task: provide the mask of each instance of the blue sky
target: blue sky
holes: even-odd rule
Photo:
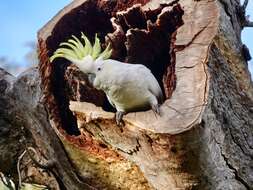
[[[250,51],[252,58],[250,62],[248,63],[249,69],[251,72],[251,78],[253,78],[253,27],[246,27],[242,32],[242,39],[243,43],[245,43],[250,50]],[[246,15],[250,15],[250,20],[253,21],[253,0],[249,0],[248,6],[246,12],[247,10]]]
[[[24,55],[29,51],[29,47],[24,46],[27,42],[36,41],[37,31],[50,19],[62,8],[66,5],[72,1],[70,0],[56,0],[58,1],[50,0],[0,0],[0,35],[0,57],[7,56],[10,61],[16,62],[20,64],[25,64]]]
[[[24,58],[25,54],[29,51],[29,47],[25,46],[26,42],[36,41],[36,34],[39,29],[51,18],[62,8],[66,5],[72,1],[70,0],[59,0],[55,1],[51,0],[23,0],[25,1],[17,0],[0,0],[0,35],[0,57],[8,57],[9,61],[22,65],[22,66],[26,64],[26,62]],[[245,28],[242,34],[242,40],[249,48],[253,57],[253,28]],[[250,20],[253,20],[253,1],[250,0],[248,5],[247,14],[252,15]],[[253,74],[253,60],[249,64],[250,69]]]

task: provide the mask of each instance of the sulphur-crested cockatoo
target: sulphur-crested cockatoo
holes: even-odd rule
[[[101,48],[99,39],[95,35],[95,42],[93,47],[87,37],[82,33],[81,37],[84,43],[74,36],[66,42],[60,44],[61,47],[55,51],[53,55],[50,59],[51,63],[56,58],[61,57],[65,58],[74,64],[83,72],[88,75],[91,82],[95,88],[104,91],[111,105],[116,108],[116,124],[120,123],[124,114],[131,112],[144,110],[152,108],[156,113],[160,115],[159,105],[163,98],[163,93],[156,79],[148,68],[140,64],[134,64],[124,63],[116,60],[110,59],[111,53],[110,45],[107,46],[105,50],[101,53]]]

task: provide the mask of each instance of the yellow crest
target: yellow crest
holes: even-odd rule
[[[60,47],[54,53],[50,58],[50,62],[53,62],[54,59],[61,57],[70,60],[81,60],[85,57],[89,55],[95,60],[98,58],[106,59],[110,58],[112,51],[110,44],[107,46],[105,50],[101,53],[101,48],[100,41],[96,33],[95,38],[95,42],[93,46],[91,44],[88,38],[82,33],[81,34],[81,42],[76,36],[72,35],[72,38],[67,41],[68,42],[63,42],[59,45]]]

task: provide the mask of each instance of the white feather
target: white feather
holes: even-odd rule
[[[103,90],[106,94],[111,104],[116,106],[117,111],[126,111],[124,112],[135,111],[150,108],[152,102],[155,97],[156,103],[162,98],[162,92],[160,87],[156,79],[148,68],[143,65],[137,64],[130,64],[124,63],[114,60],[109,59],[107,60],[99,60],[95,62],[96,66],[96,77],[94,81],[94,86],[95,88]]]

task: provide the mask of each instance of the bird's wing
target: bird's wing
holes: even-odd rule
[[[150,70],[146,67],[142,65],[141,65],[138,70],[139,70],[140,76],[140,78],[143,78],[145,82],[146,85],[147,83],[147,87],[150,92],[155,96],[156,96],[157,99],[159,103],[162,103],[164,98],[163,95],[163,93],[160,86],[158,82]]]
[[[115,109],[116,107],[114,103],[110,98],[108,95],[106,95],[109,102]]]
[[[118,87],[122,86],[123,87],[134,85],[136,87],[141,88],[145,88],[151,92],[157,99],[159,103],[162,103],[163,99],[163,94],[158,82],[154,76],[151,72],[146,66],[139,64],[133,64],[123,63],[113,60],[106,60],[106,65],[107,63],[111,71],[108,73],[113,73],[113,75],[107,75],[107,79],[110,89],[112,86],[112,84]]]
[[[154,77],[151,77],[155,79],[149,80],[149,86],[148,88],[151,93],[156,96],[157,99],[159,104],[162,103],[164,98],[163,95],[162,91],[159,85],[159,84]]]
[[[164,98],[162,91],[159,85],[159,88],[155,87],[155,89],[152,85],[152,88],[150,85],[149,91],[156,97],[159,104],[161,104],[163,102]]]

